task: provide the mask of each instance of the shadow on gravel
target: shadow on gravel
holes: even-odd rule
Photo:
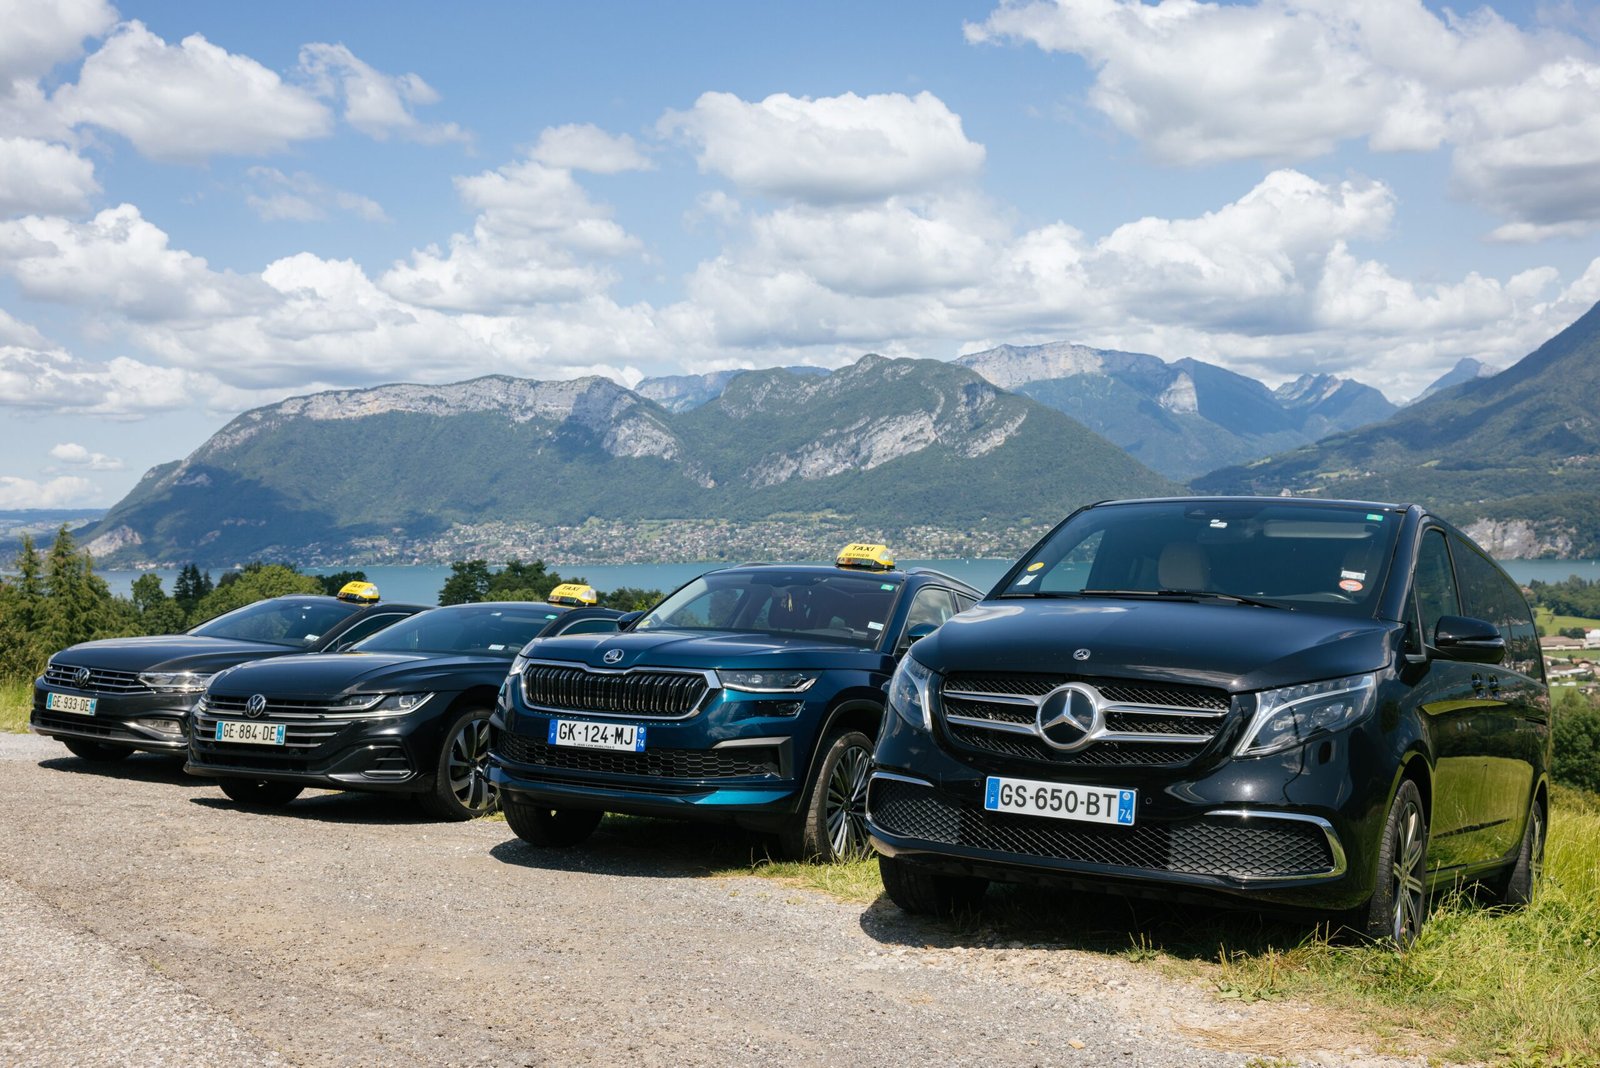
[[[522,842],[506,827],[507,840],[491,849],[490,854],[502,863],[548,870],[668,878],[700,877],[726,873],[728,869],[748,866],[766,859],[773,847],[769,838],[755,832],[688,822],[609,814],[588,841],[570,848],[538,848]]]
[[[91,762],[68,754],[39,761],[38,767],[69,773],[108,779],[145,782],[161,782],[197,786],[209,785],[206,781],[184,774],[182,757],[148,753],[137,753],[127,758],[114,762]]]
[[[213,792],[190,798],[190,802],[203,807],[224,810],[246,811],[259,815],[272,815],[290,819],[349,825],[416,825],[431,824],[448,825],[423,812],[409,796],[336,791],[321,791],[306,794],[285,805],[273,807],[243,805],[223,795],[213,781],[207,781]]]
[[[907,947],[1066,948],[1114,954],[1137,962],[1161,953],[1180,959],[1217,961],[1220,953],[1253,955],[1298,944],[1319,933],[1315,918],[1253,912],[1220,906],[1147,900],[1055,888],[992,884],[979,907],[944,921],[904,914],[883,894],[864,910],[859,923],[864,933],[880,943]]]

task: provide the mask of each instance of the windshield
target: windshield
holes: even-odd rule
[[[755,632],[825,638],[862,646],[875,646],[884,631],[901,578],[848,572],[811,572],[771,569],[715,571],[692,581],[638,621],[635,630],[674,629]]]
[[[461,605],[430,609],[401,621],[356,644],[352,649],[361,652],[425,653],[487,656],[511,659],[557,615],[544,604],[530,602],[525,605],[488,604]]]
[[[998,592],[1004,597],[1093,595],[1160,596],[1198,595],[1353,615],[1372,615],[1392,556],[1400,513],[1347,505],[1243,500],[1239,501],[1159,501],[1101,506],[1084,511],[1034,549]]]
[[[257,602],[224,614],[190,630],[190,634],[223,639],[250,641],[292,647],[310,646],[356,611],[360,606],[327,599],[274,598]]]

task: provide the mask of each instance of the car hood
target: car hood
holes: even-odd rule
[[[501,657],[475,656],[448,654],[343,653],[308,654],[289,659],[248,663],[216,676],[207,693],[231,696],[248,696],[258,693],[286,697],[313,698],[338,695],[352,690],[387,692],[458,691],[477,684],[498,686],[510,670],[511,660]]]
[[[1324,614],[1227,604],[1100,598],[1013,600],[986,601],[948,620],[939,630],[912,647],[917,661],[937,671],[1007,671],[1120,677],[1191,683],[1242,692],[1377,670],[1389,663],[1399,624]]]
[[[615,634],[561,636],[537,640],[525,648],[522,654],[534,660],[578,661],[595,668],[623,669],[638,666],[776,670],[780,669],[837,668],[883,669],[889,658],[881,652],[840,643],[756,633],[656,630]],[[605,656],[618,650],[621,657],[606,661]]]
[[[124,672],[159,671],[192,671],[203,675],[246,661],[300,653],[299,648],[265,643],[180,634],[99,640],[75,645],[56,654],[52,659],[63,664]]]

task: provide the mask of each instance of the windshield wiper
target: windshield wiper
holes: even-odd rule
[[[1283,610],[1286,606],[1270,601],[1214,591],[1163,588],[1155,590],[1087,589],[1080,592],[1085,596],[1168,598],[1187,598],[1193,600],[1207,599],[1248,606]]]

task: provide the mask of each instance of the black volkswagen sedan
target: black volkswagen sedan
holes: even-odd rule
[[[186,749],[187,715],[214,673],[247,661],[344,648],[426,608],[421,605],[379,603],[376,588],[366,583],[351,583],[339,596],[295,595],[265,599],[218,616],[182,634],[100,640],[74,645],[50,657],[45,673],[35,681],[30,727],[34,732],[60,739],[71,752],[87,761],[117,761],[138,750],[181,753]]]
[[[1532,614],[1518,586],[1471,540],[1421,507],[1309,499],[1193,498],[1102,503],[1074,513],[1021,559],[982,602],[915,646],[896,671],[868,798],[869,822],[889,897],[909,911],[943,911],[978,898],[989,881],[1059,881],[1105,891],[1219,895],[1238,905],[1290,906],[1341,914],[1345,927],[1404,946],[1418,935],[1430,888],[1463,880],[1485,882],[1507,902],[1526,902],[1541,868],[1547,823],[1550,705]]]
[[[486,778],[487,720],[514,658],[527,642],[543,634],[616,630],[617,611],[522,602],[492,602],[434,608],[401,622],[343,652],[247,664],[216,674],[195,708],[185,771],[219,779],[224,794],[245,805],[282,805],[309,787],[413,794],[437,818],[460,821],[492,810],[496,792]]]

